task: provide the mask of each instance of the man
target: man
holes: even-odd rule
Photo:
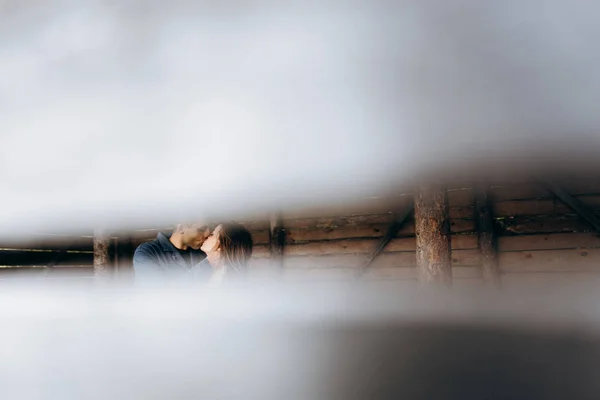
[[[140,245],[135,251],[133,261],[136,281],[152,279],[163,281],[168,281],[181,278],[185,279],[192,276],[192,268],[206,258],[206,254],[200,249],[205,240],[210,234],[210,228],[205,224],[178,224],[170,236],[160,233],[155,240]],[[198,272],[197,267],[193,273],[196,278],[203,277],[202,271]],[[210,276],[211,270],[206,263],[206,279]]]

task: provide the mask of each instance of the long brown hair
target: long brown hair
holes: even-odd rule
[[[219,243],[221,251],[221,256],[225,265],[230,268],[234,272],[246,272],[249,267],[249,262],[252,255],[253,242],[251,233],[243,226],[239,224],[230,222],[220,224],[221,230],[219,236]]]

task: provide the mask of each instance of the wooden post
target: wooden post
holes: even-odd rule
[[[415,209],[415,226],[417,253],[417,265],[420,285],[437,284],[448,286],[452,284],[451,250],[450,241],[450,228],[449,215],[446,191],[442,186],[431,184],[420,185],[416,188],[414,205]]]
[[[485,283],[493,286],[497,288],[500,287],[500,273],[497,256],[497,247],[492,208],[488,193],[488,188],[483,186],[478,185],[474,187],[475,203],[475,210],[477,221],[479,240],[479,244],[482,260],[482,271]]]
[[[269,214],[270,222],[269,241],[271,265],[277,269],[283,269],[283,255],[286,233],[283,227],[283,220],[280,212]]]
[[[110,270],[111,261],[109,255],[110,237],[102,230],[95,230],[94,233],[93,247],[94,253],[94,272],[95,276],[100,277],[105,277],[109,275],[111,271]]]

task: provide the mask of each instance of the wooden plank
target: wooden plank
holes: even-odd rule
[[[468,206],[456,207],[451,207],[449,210],[449,217],[452,219],[471,219],[475,218],[475,209],[473,205]]]
[[[392,267],[372,268],[365,270],[360,279],[378,279],[411,280],[416,280],[418,276],[416,266],[410,267]]]
[[[362,266],[368,258],[368,254],[329,254],[331,255],[309,256],[292,256],[286,255],[284,258],[284,268],[356,268]],[[416,264],[416,251],[404,252],[382,253],[372,264],[372,268],[395,267],[414,267]],[[479,266],[481,262],[479,250],[455,250],[451,252],[451,258],[452,266]]]
[[[356,227],[369,225],[385,225],[390,223],[394,216],[390,212],[385,214],[376,214],[353,216],[339,216],[315,218],[283,219],[283,222],[286,228],[316,228],[331,229],[331,230],[347,226],[352,226]]]
[[[524,216],[512,218],[496,219],[495,223],[499,236],[522,234],[550,233],[573,232],[587,232],[593,229],[588,223],[573,215],[551,215],[549,216]]]
[[[93,236],[87,236],[56,235],[50,234],[28,234],[26,235],[19,235],[15,237],[2,237],[0,240],[0,249],[7,249],[30,250],[55,250],[64,251],[68,250],[79,251],[93,251]]]
[[[478,249],[478,237],[475,235],[470,235],[464,234],[462,235],[451,235],[451,246],[452,250],[463,250]]]
[[[531,251],[509,252],[499,253],[499,261],[500,269],[504,272],[554,272],[587,271],[600,271],[600,249],[568,249],[564,250],[549,250]]]
[[[521,236],[501,237],[498,241],[499,251],[510,251],[568,249],[600,247],[600,236],[596,233],[555,233],[553,234],[546,234]]]
[[[465,188],[463,189],[451,190],[447,190],[447,194],[448,202],[450,208],[455,207],[465,207],[474,205],[474,196],[473,189],[469,188]]]
[[[518,200],[529,199],[551,199],[555,196],[546,188],[534,181],[526,182],[509,182],[492,186],[490,195],[494,201]],[[558,180],[557,182],[568,193],[575,196],[600,194],[600,179],[569,179],[567,180]]]
[[[494,203],[493,210],[495,216],[498,217],[532,215],[555,214],[565,214],[574,213],[567,205],[557,199],[535,199],[533,200],[515,200],[499,202]],[[600,210],[600,196],[578,196],[574,198],[579,200],[585,205],[597,211]]]
[[[593,197],[585,197],[585,202],[583,198],[576,198],[563,190],[559,185],[552,181],[547,181],[545,182],[548,187],[559,199],[579,216],[593,226],[596,231],[600,233],[600,219],[594,213],[594,206],[589,206],[589,201]]]
[[[322,280],[349,280],[353,278],[352,269],[340,268],[309,268],[305,269],[289,269],[284,272],[285,276],[289,279]],[[363,280],[412,280],[416,282],[418,276],[416,267],[393,267],[371,268],[365,271],[361,278]],[[481,279],[481,272],[479,268],[469,267],[458,267],[453,269],[453,273],[456,273],[458,280],[474,280]]]
[[[499,202],[515,200],[536,199],[552,199],[553,195],[545,188],[535,182],[513,182],[498,186],[491,185],[489,195],[494,202]]]
[[[336,240],[304,243],[298,244],[291,244],[286,246],[286,256],[303,256],[335,254],[354,254],[358,253],[363,254],[367,254],[372,251],[377,246],[378,240],[376,239],[343,239],[341,240]],[[414,245],[414,238],[412,241]]]
[[[293,256],[325,255],[330,254],[365,254],[371,252],[378,244],[378,239],[360,239],[344,239],[292,244],[286,246],[286,255]],[[416,241],[415,237],[409,237],[405,238],[393,238],[383,251],[388,252],[416,251]],[[478,249],[478,240],[476,235],[453,235],[451,238],[451,244],[452,248],[457,250]]]
[[[298,242],[353,238],[374,238],[381,237],[386,228],[386,224],[380,224],[378,225],[356,226],[345,226],[337,228],[318,228],[300,229],[288,228],[286,240],[286,244],[292,244]]]
[[[571,290],[578,289],[588,289],[593,290],[597,288],[600,283],[600,272],[526,272],[524,273],[507,273],[502,275],[502,285],[504,289],[514,289],[531,291],[540,290],[549,291],[547,290],[567,289]]]
[[[0,266],[19,266],[17,265],[29,266],[33,265],[38,266],[46,265],[58,259],[61,260],[55,263],[58,265],[93,265],[93,253],[45,251],[32,251],[10,250],[0,250]]]
[[[475,249],[476,250],[453,250],[451,253],[451,258],[452,266],[477,266],[481,265],[481,254],[479,250]]]
[[[252,251],[252,257],[253,259],[264,258],[270,258],[271,253],[269,247],[265,245],[254,245]]]
[[[349,198],[342,202],[328,203],[318,202],[312,203],[316,205],[293,210],[289,209],[283,211],[284,223],[289,226],[285,220],[292,219],[310,218],[340,216],[363,215],[382,214],[398,212],[406,208],[412,201],[412,196],[409,194],[401,194],[399,195],[384,195],[365,198]]]
[[[415,216],[416,254],[417,266],[419,273],[419,281],[421,285],[440,284],[449,286],[452,282],[452,272],[450,238],[450,223],[446,189],[441,186],[433,184],[423,184],[416,187],[414,199]]]
[[[269,243],[269,232],[268,230],[265,230],[261,231],[252,231],[250,232],[252,236],[253,243],[256,245],[268,245]]]
[[[0,268],[0,280],[16,278],[86,278],[91,278],[95,275],[92,267],[78,267],[74,266],[72,267],[26,267],[4,268]]]
[[[386,228],[386,224],[371,224],[373,225],[357,226],[348,225],[335,228],[301,228],[303,229],[291,228],[287,228],[287,235],[286,244],[291,244],[301,242],[341,239],[360,238],[377,238],[382,236]],[[450,228],[452,233],[460,233],[473,232],[475,229],[475,220],[455,219],[450,221]],[[398,236],[405,236],[414,235],[414,221],[408,221],[398,232]]]
[[[556,200],[550,199],[551,200],[544,199],[540,200],[537,199],[533,200],[512,200],[494,203],[493,208],[493,214],[497,217],[532,215],[553,214],[568,213],[569,211],[566,207]]]
[[[453,233],[467,233],[476,231],[476,225],[475,220],[471,219],[450,219],[450,231]]]
[[[263,220],[258,220],[248,221],[238,222],[245,227],[250,231],[262,231],[269,230],[270,228],[270,221],[267,219]]]

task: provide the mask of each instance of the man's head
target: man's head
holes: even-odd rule
[[[210,234],[209,226],[205,223],[193,223],[191,224],[178,224],[173,232],[172,241],[175,245],[177,247],[181,249],[185,249],[189,247],[195,250],[199,250],[205,240]]]

